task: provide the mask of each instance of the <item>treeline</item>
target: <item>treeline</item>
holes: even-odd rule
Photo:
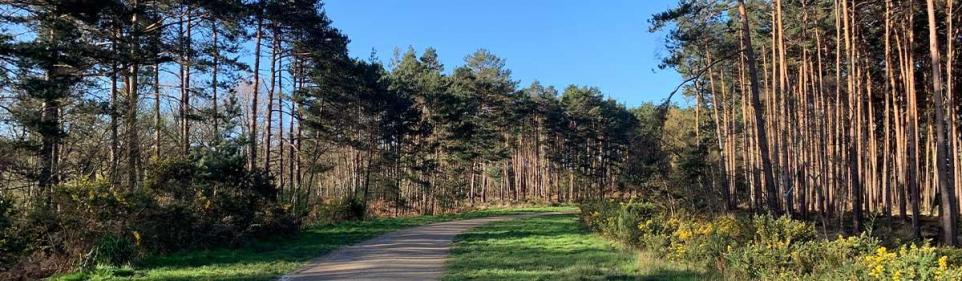
[[[701,116],[696,126],[712,141],[713,188],[725,196],[728,208],[744,207],[760,211],[833,221],[856,232],[864,230],[867,217],[898,217],[912,221],[915,237],[921,239],[925,214],[941,217],[940,241],[948,246],[957,244],[959,207],[958,198],[962,190],[959,116],[957,48],[960,38],[957,30],[958,6],[953,0],[899,1],[806,0],[798,1],[714,1],[684,0],[677,7],[653,17],[653,30],[670,29],[668,43],[671,53],[664,66],[673,67],[689,78],[685,93],[695,98]]]
[[[633,110],[603,96],[597,88],[570,86],[561,91],[535,83],[521,89],[502,59],[483,49],[466,57],[464,65],[447,72],[434,50],[398,52],[387,66],[375,60],[357,60],[347,54],[348,37],[332,26],[319,1],[225,1],[64,1],[20,0],[0,3],[0,264],[1,278],[36,278],[78,266],[128,263],[140,255],[191,248],[241,244],[252,238],[289,233],[302,224],[360,218],[369,215],[432,213],[507,202],[567,202],[634,192],[666,172],[669,156],[660,152],[661,128],[650,125],[666,113],[685,115],[686,110],[648,105]]]
[[[328,200],[332,198],[347,198],[367,206],[371,203],[381,203],[382,211],[431,213],[492,202],[563,202],[603,196],[622,190],[632,183],[627,170],[633,157],[626,153],[640,137],[637,118],[622,105],[606,98],[595,88],[570,86],[560,93],[552,87],[545,87],[536,82],[522,89],[512,80],[504,60],[483,49],[465,58],[465,64],[446,74],[434,50],[429,48],[418,57],[413,49],[396,53],[389,72],[376,62],[362,62],[368,74],[365,89],[332,93],[306,97],[304,107],[303,126],[321,142],[312,143],[325,151],[316,162],[330,170],[307,177],[316,179],[317,189],[306,195],[311,200]]]

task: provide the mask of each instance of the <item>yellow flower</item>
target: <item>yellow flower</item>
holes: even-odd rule
[[[946,256],[941,256],[938,260],[938,268],[935,272],[935,277],[938,279],[942,279],[948,269],[948,257]]]
[[[713,230],[713,224],[711,223],[706,223],[708,224],[704,224],[698,228],[697,233],[697,234],[702,235],[706,235],[710,234]]]
[[[882,274],[884,271],[884,267],[881,265],[877,265],[871,270],[872,271],[868,274],[872,277],[878,278],[882,276]]]
[[[887,248],[883,246],[882,246],[878,248],[876,252],[878,256],[884,256],[887,252]]]
[[[673,248],[670,254],[671,257],[679,258],[684,257],[685,253],[686,255],[686,250],[684,246],[680,245],[679,245],[671,247]]]

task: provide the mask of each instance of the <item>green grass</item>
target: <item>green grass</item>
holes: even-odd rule
[[[64,281],[71,280],[270,280],[301,267],[312,259],[343,246],[357,243],[391,231],[437,222],[481,217],[533,212],[571,210],[571,207],[544,207],[536,208],[492,209],[454,214],[397,218],[386,218],[355,222],[349,222],[311,227],[294,236],[258,241],[242,248],[186,251],[169,255],[148,257],[134,267],[120,268],[99,268],[90,272],[80,272],[63,275],[52,279]]]
[[[636,251],[622,249],[616,244],[591,233],[580,226],[575,215],[564,214],[538,217],[493,223],[479,227],[459,236],[452,250],[452,256],[446,265],[448,270],[442,280],[649,280],[700,280],[700,273],[684,266],[664,261]]]

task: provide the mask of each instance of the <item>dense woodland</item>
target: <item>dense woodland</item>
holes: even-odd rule
[[[652,29],[670,29],[668,44],[672,54],[664,64],[676,68],[690,79],[685,92],[697,99],[695,125],[702,134],[711,134],[713,170],[719,171],[712,186],[721,192],[729,208],[742,207],[801,217],[836,221],[838,225],[859,232],[870,217],[897,217],[912,222],[915,238],[923,238],[925,215],[939,216],[941,228],[937,240],[946,245],[956,245],[958,233],[959,196],[962,191],[962,152],[960,146],[957,50],[960,39],[957,24],[959,5],[952,0],[896,1],[803,0],[799,1],[680,1],[678,7],[653,17]]]

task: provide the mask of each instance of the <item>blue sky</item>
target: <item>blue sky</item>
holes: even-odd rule
[[[568,84],[599,87],[606,95],[632,107],[646,101],[661,101],[682,80],[672,69],[662,70],[657,69],[660,58],[666,54],[663,34],[649,34],[647,21],[651,15],[674,6],[674,0],[607,0],[601,1],[561,0],[328,0],[325,9],[335,25],[352,39],[349,46],[352,57],[368,58],[373,48],[382,62],[389,62],[396,46],[403,50],[410,46],[420,51],[427,47],[436,48],[447,70],[461,65],[465,56],[480,48],[488,49],[506,60],[515,80],[519,80],[522,87],[534,80],[563,89]]]

